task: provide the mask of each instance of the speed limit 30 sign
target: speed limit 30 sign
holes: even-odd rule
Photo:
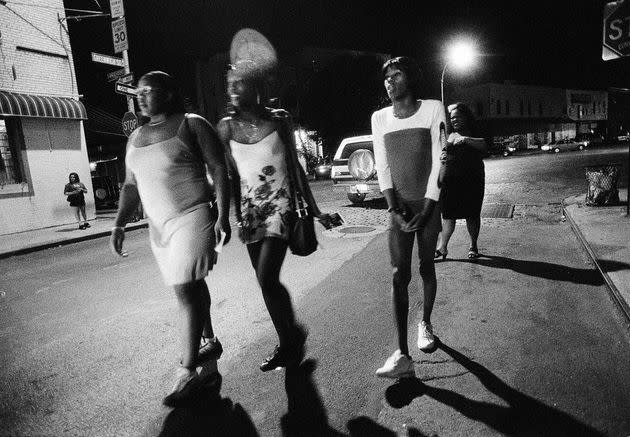
[[[114,48],[114,53],[120,53],[128,49],[128,45],[127,32],[126,26],[125,17],[121,17],[112,21],[111,25],[112,27],[112,33]]]

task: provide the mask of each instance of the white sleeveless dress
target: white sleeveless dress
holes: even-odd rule
[[[165,283],[170,286],[187,283],[205,278],[216,262],[214,224],[216,220],[211,213],[212,192],[206,174],[205,165],[193,147],[182,140],[176,134],[182,130],[181,124],[174,136],[166,140],[138,147],[134,145],[140,141],[132,141],[126,155],[126,164],[133,174],[149,224],[151,247]],[[143,135],[140,130],[134,140]]]
[[[230,139],[230,145],[241,179],[241,195],[242,227],[241,238],[244,243],[254,243],[268,237],[273,237],[288,240],[288,214],[290,210],[289,183],[285,155],[285,147],[277,131],[273,131],[257,143],[251,144],[244,144]]]

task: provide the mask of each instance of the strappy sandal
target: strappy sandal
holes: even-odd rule
[[[474,259],[479,258],[480,255],[477,249],[470,248],[468,252],[468,258],[470,259]]]
[[[442,257],[442,260],[445,260],[448,254],[448,252],[446,249],[443,253],[441,250],[437,249],[436,248],[434,255],[434,259],[438,259],[438,258]]]

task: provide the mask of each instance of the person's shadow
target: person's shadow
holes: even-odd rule
[[[327,413],[318,390],[313,379],[313,374],[316,368],[316,361],[312,359],[307,359],[298,366],[285,369],[285,388],[287,396],[287,412],[281,419],[282,436],[344,436],[329,425]]]
[[[286,369],[285,378],[285,386],[287,397],[288,411],[281,419],[282,436],[315,436],[340,437],[349,435],[336,430],[329,424],[326,410],[318,390],[313,379],[313,374],[316,368],[316,360],[308,359],[298,367]],[[350,437],[380,436],[385,437],[396,437],[396,433],[379,424],[369,417],[360,416],[347,421],[347,426]],[[409,431],[409,436],[422,437],[421,433],[411,427]]]
[[[477,377],[484,387],[507,403],[507,407],[488,402],[471,399],[453,391],[434,387],[424,384],[421,380],[414,378],[400,380],[386,389],[386,399],[393,408],[401,408],[409,404],[416,398],[426,395],[455,409],[467,417],[484,423],[496,430],[507,435],[568,436],[604,436],[599,431],[579,421],[568,414],[547,405],[512,388],[487,369],[459,352],[440,342],[439,347],[467,370]]]
[[[542,261],[523,260],[498,256],[494,256],[482,254],[481,257],[473,260],[474,263],[489,267],[496,268],[508,269],[525,275],[538,277],[550,280],[563,281],[579,284],[592,285],[598,286],[604,284],[604,280],[600,274],[596,269],[588,268],[583,269]],[[630,264],[615,261],[605,260],[597,260],[605,271],[616,271],[630,268]]]
[[[174,436],[202,436],[207,437],[232,435],[250,437],[258,437],[259,433],[249,415],[239,403],[234,404],[230,398],[223,398],[220,394],[222,379],[221,375],[217,372],[211,379],[211,383],[203,387],[187,401],[172,410],[164,420],[160,434],[161,437]]]

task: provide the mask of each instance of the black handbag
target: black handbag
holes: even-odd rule
[[[293,196],[295,208],[291,213],[289,224],[289,248],[294,255],[301,256],[307,256],[316,251],[318,244],[315,232],[314,218],[302,196],[301,192],[293,189],[294,194]]]
[[[289,214],[289,248],[294,255],[301,256],[307,256],[316,251],[318,244],[315,231],[314,218],[312,211],[304,196],[304,189],[298,168],[295,163],[297,156],[293,156],[296,152],[290,149],[288,144],[285,144],[285,154],[289,179],[289,189],[291,198],[292,210]]]

